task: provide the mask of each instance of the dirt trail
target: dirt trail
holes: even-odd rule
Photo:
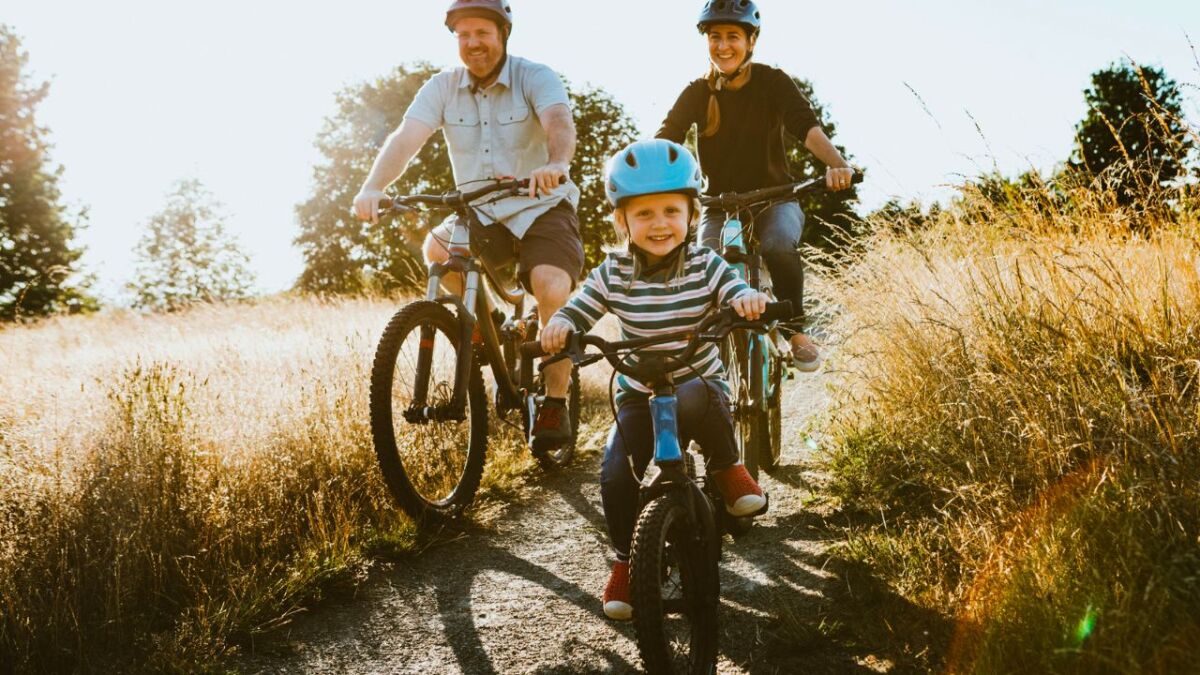
[[[270,639],[270,647],[229,665],[248,673],[529,673],[638,672],[640,665],[631,624],[610,622],[602,615],[599,597],[608,575],[608,547],[598,488],[599,453],[592,449],[561,474],[540,477],[526,499],[504,511],[488,529],[463,535],[416,558],[376,569],[351,602],[315,609]],[[807,376],[789,383],[785,395],[784,467],[762,481],[771,496],[771,511],[748,534],[735,541],[727,539],[721,566],[722,621],[720,673],[864,672],[881,670],[887,663],[868,654],[852,654],[819,636],[780,638],[780,614],[811,615],[837,591],[838,579],[823,569],[831,535],[809,509],[810,451],[802,433],[806,417],[824,402],[820,377]],[[599,424],[581,438],[581,448],[599,448],[604,440]]]

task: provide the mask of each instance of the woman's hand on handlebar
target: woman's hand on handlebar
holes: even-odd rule
[[[378,223],[378,214],[380,201],[386,198],[386,194],[383,191],[364,188],[354,197],[354,211],[357,218],[374,223]]]
[[[852,186],[855,173],[854,169],[850,167],[836,168],[828,166],[826,174],[826,185],[829,190],[834,191],[839,191],[847,189]]]
[[[541,335],[541,345],[544,352],[549,355],[557,353],[566,347],[567,339],[574,330],[574,326],[567,321],[562,319],[551,319],[542,330]]]
[[[748,293],[744,293],[736,297],[730,301],[730,307],[741,317],[747,320],[752,321],[757,320],[766,309],[767,304],[770,300],[769,296],[761,292],[755,291]]]

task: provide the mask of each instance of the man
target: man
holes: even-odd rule
[[[497,248],[504,249],[509,236],[519,241],[518,256],[523,283],[536,299],[543,324],[566,302],[583,267],[583,252],[576,212],[580,190],[567,178],[577,139],[566,92],[560,78],[549,67],[507,54],[507,43],[512,28],[511,9],[507,0],[455,0],[448,9],[445,24],[457,38],[463,66],[440,72],[428,81],[416,95],[399,128],[388,137],[353,204],[358,217],[376,223],[379,201],[385,197],[383,190],[402,175],[409,162],[438,128],[444,131],[456,183],[469,189],[471,182],[506,176],[531,177],[529,193],[479,207],[490,232],[502,227]],[[565,401],[572,364],[565,360],[544,369],[547,396],[534,425],[534,446],[548,447],[570,438],[571,431]],[[443,223],[426,238],[423,251],[427,263],[446,262],[452,223]],[[444,277],[447,291],[461,293],[462,279]]]

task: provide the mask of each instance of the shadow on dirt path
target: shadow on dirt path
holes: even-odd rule
[[[259,673],[525,673],[638,672],[640,665],[631,624],[609,622],[601,612],[600,595],[608,575],[609,550],[597,483],[599,455],[593,448],[562,473],[537,477],[522,502],[506,508],[488,527],[469,530],[410,559],[381,563],[349,602],[323,605],[256,643],[256,649],[225,664],[234,670]],[[911,672],[926,671],[949,629],[942,617],[923,612],[871,580],[863,571],[830,553],[838,535],[814,505],[813,488],[819,485],[798,413],[786,421],[784,466],[761,482],[771,492],[771,509],[746,536],[725,540],[722,564],[721,673],[798,673]],[[784,410],[813,411],[818,394],[791,384]],[[593,432],[588,445],[603,437]]]

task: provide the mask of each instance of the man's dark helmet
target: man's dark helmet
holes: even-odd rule
[[[490,19],[497,22],[504,27],[507,33],[511,33],[512,27],[512,11],[508,0],[454,0],[447,11],[445,24],[450,31],[454,32],[454,24],[458,19],[466,17],[478,17]]]
[[[712,24],[734,24],[743,26],[746,30],[748,36],[754,36],[759,32],[761,25],[761,15],[754,2],[750,0],[708,0],[701,13],[697,23],[698,30],[703,34]]]

